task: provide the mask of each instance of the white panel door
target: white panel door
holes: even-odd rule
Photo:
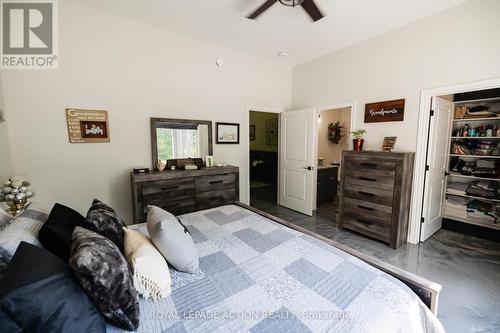
[[[305,110],[288,111],[281,113],[280,118],[280,172],[279,170],[280,182],[279,197],[281,205],[307,215],[312,216],[313,204],[313,192],[314,168],[316,164],[314,162],[314,141],[313,139],[316,113],[315,109],[303,109]]]
[[[445,197],[446,173],[447,168],[453,109],[453,103],[442,98],[434,97],[432,103],[433,115],[430,120],[427,156],[427,162],[428,170],[426,170],[422,216],[423,220],[421,226],[420,241],[424,241],[440,229],[442,224],[442,220],[443,206]]]

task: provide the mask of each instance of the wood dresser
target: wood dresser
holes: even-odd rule
[[[360,152],[350,151],[342,151],[341,189],[339,220],[339,227],[346,228],[389,243],[391,248],[397,248],[406,242],[407,236],[413,167],[414,153],[379,152],[365,151]]]
[[[204,168],[197,170],[157,171],[140,174],[131,173],[132,199],[134,219],[134,223],[141,223],[146,222],[146,205],[154,205],[162,208],[174,214],[178,215],[219,206],[239,200],[239,168],[232,166],[218,167]]]

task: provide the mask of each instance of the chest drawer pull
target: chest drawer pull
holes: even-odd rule
[[[371,193],[363,191],[358,191],[359,194],[372,197],[376,196],[376,194]]]
[[[361,180],[376,182],[377,180],[377,179],[365,177],[357,177]]]
[[[370,211],[372,211],[375,209],[373,208],[361,205],[358,205],[358,208]]]
[[[161,189],[162,191],[175,190],[180,188],[180,186],[176,185],[178,186],[172,186],[162,187]]]
[[[216,181],[211,181],[208,183],[212,185],[213,184],[218,184],[223,183],[223,180],[218,180]]]
[[[368,225],[372,225],[375,223],[373,222],[368,221],[358,218],[356,218],[357,221],[363,224]]]
[[[374,168],[378,166],[378,164],[374,163],[366,162],[362,162],[358,164],[362,165],[360,166],[372,167]]]

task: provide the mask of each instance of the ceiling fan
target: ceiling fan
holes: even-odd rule
[[[291,7],[300,6],[304,9],[314,22],[319,20],[325,16],[322,13],[314,2],[314,0],[268,0],[262,4],[262,5],[249,15],[246,17],[249,19],[255,19],[268,9],[273,5],[279,1],[283,5]]]

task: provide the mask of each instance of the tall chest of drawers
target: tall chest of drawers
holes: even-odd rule
[[[405,242],[407,237],[413,167],[414,153],[368,152],[342,151],[341,191],[339,217],[339,226],[380,240],[388,243],[391,248],[397,248]]]
[[[157,171],[143,174],[131,174],[132,198],[134,223],[141,223],[146,222],[147,210],[147,205],[154,205],[164,209],[175,215],[178,215],[219,206],[239,200],[239,168],[232,166],[222,167],[203,168],[198,170]]]

